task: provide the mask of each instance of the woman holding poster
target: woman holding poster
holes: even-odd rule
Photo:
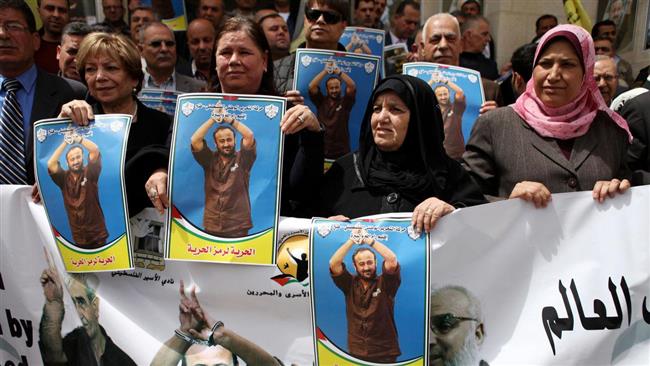
[[[164,147],[171,124],[171,118],[164,113],[148,108],[135,97],[142,87],[143,74],[139,52],[133,42],[128,38],[116,34],[94,33],[84,38],[77,55],[77,65],[81,78],[87,86],[90,94],[97,102],[91,105],[81,100],[75,100],[63,105],[59,117],[72,119],[77,125],[88,125],[95,114],[112,113],[128,114],[134,117],[128,135],[128,140],[125,158],[125,178],[129,215],[134,216],[150,204],[146,191],[142,188],[147,178],[158,168],[167,166],[168,152]]]
[[[532,203],[537,207],[545,207],[551,199],[551,193],[570,192],[592,189],[594,199],[602,202],[606,197],[625,192],[630,186],[626,164],[626,154],[628,143],[632,138],[625,120],[607,107],[592,76],[595,56],[592,38],[584,29],[571,25],[561,25],[552,29],[541,38],[535,54],[533,74],[525,91],[512,106],[498,109],[479,117],[467,145],[463,158],[476,182],[480,185],[485,195],[507,198],[520,198]]]
[[[226,20],[217,38],[216,55],[216,67],[218,82],[212,89],[216,92],[232,94],[276,95],[273,80],[273,64],[270,54],[270,48],[263,32],[259,25],[245,18],[236,17]],[[315,188],[322,174],[323,150],[323,137],[320,125],[315,115],[303,104],[301,96],[294,99],[289,98],[289,102],[296,103],[285,114],[280,124],[280,128],[285,135],[282,180],[282,216],[304,216],[303,205],[315,196]],[[155,191],[159,193],[152,197],[152,202],[160,211],[168,205],[166,189],[167,185],[167,172],[162,170],[152,175],[146,185],[147,189]]]
[[[341,215],[352,218],[382,213],[397,212],[413,212],[412,222],[416,230],[429,232],[439,218],[451,212],[456,208],[485,203],[479,190],[458,163],[446,155],[443,145],[444,134],[442,119],[433,90],[425,81],[406,75],[396,75],[383,80],[374,90],[361,125],[361,132],[358,151],[344,156],[336,161],[327,173],[321,192],[321,200],[316,211],[322,216]]]

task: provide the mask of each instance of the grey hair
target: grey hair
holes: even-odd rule
[[[464,287],[455,285],[449,285],[435,289],[431,293],[431,298],[432,298],[446,291],[455,291],[460,293],[464,295],[468,300],[469,304],[468,308],[469,316],[478,319],[480,323],[483,323],[483,317],[480,300],[472,293]]]
[[[460,27],[461,34],[464,34],[466,30],[473,29],[476,27],[482,22],[489,24],[489,22],[484,16],[480,15],[474,15],[470,16],[466,16],[464,21],[463,23]]]
[[[174,33],[169,26],[159,21],[153,21],[148,23],[147,23],[142,26],[139,31],[138,38],[139,43],[143,45],[144,45],[144,36],[145,32],[148,28],[156,26],[157,27],[162,27],[166,28],[171,32],[172,36],[172,37],[176,38]]]
[[[85,287],[85,291],[89,301],[93,301],[96,296],[96,290],[99,285],[99,279],[95,274],[91,273],[69,273],[65,278],[65,284],[68,289],[72,284],[72,280],[81,283]]]
[[[461,37],[460,26],[458,20],[452,15],[448,13],[437,13],[428,18],[423,28],[422,33],[422,40],[426,43],[429,37],[428,38],[427,32],[428,26],[431,22],[439,20],[451,20],[455,25],[455,29],[456,33],[459,38]]]

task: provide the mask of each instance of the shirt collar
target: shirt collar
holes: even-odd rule
[[[32,64],[32,66],[24,72],[15,78],[15,79],[19,81],[22,87],[27,93],[31,93],[34,88],[37,76],[37,69],[35,64]],[[0,74],[0,85],[7,78]]]
[[[175,90],[176,88],[175,72],[172,72],[172,73],[168,79],[163,82],[159,85],[156,85],[152,76],[145,70],[145,86],[149,88],[153,88],[169,90]]]

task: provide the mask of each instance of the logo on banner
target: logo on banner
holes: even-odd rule
[[[309,243],[307,234],[302,233],[291,235],[282,241],[279,247],[277,257],[277,267],[282,273],[270,278],[274,281],[283,286],[293,283],[297,283],[303,286],[309,286],[309,274],[308,249]]]
[[[312,59],[309,55],[304,55],[306,56],[301,57],[301,63],[304,67],[308,67],[311,63]]]
[[[365,71],[369,74],[373,72],[375,67],[375,65],[371,62],[367,62],[364,66]]]
[[[408,75],[415,77],[419,76],[418,75],[418,70],[413,68],[408,71]]]
[[[472,83],[476,83],[478,81],[478,77],[477,79],[476,75],[471,75],[471,74],[467,76],[468,80]]]
[[[270,104],[266,106],[265,107],[265,115],[270,119],[272,119],[278,114],[279,110],[279,109],[276,105]]]
[[[193,111],[195,106],[194,105],[194,104],[190,102],[185,102],[187,103],[183,103],[182,108],[182,112],[186,117],[190,115]]]

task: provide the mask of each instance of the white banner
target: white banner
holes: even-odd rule
[[[552,203],[546,209],[537,209],[517,199],[455,211],[441,220],[431,235],[431,283],[434,288],[450,285],[464,287],[480,301],[480,320],[458,320],[455,328],[444,334],[452,336],[455,329],[475,329],[482,323],[474,354],[491,364],[611,364],[650,365],[650,187],[645,186],[600,204],[594,203],[589,192],[554,195]],[[174,330],[179,328],[179,286],[181,279],[187,288],[198,286],[197,295],[203,308],[228,328],[258,345],[287,364],[310,365],[314,360],[309,295],[309,279],[299,274],[294,260],[286,252],[298,257],[306,251],[309,220],[285,219],[280,224],[278,266],[239,266],[224,264],[165,262],[148,253],[135,251],[135,262],[153,268],[93,274],[88,282],[98,295],[97,311],[81,320],[64,284],[63,300],[65,311],[60,332],[64,337],[83,324],[98,323],[116,346],[139,365],[149,364],[163,343],[174,336]],[[39,349],[39,325],[46,300],[41,282],[43,271],[49,267],[43,248],[50,254],[60,274],[63,268],[42,206],[31,203],[29,187],[0,186],[0,365],[37,365],[43,363]],[[469,343],[467,335],[459,344],[430,331],[431,355],[437,361],[453,359]],[[432,319],[442,312],[457,317],[475,317],[458,307],[447,311],[437,301],[432,301]],[[439,334],[444,322],[431,322]]]

